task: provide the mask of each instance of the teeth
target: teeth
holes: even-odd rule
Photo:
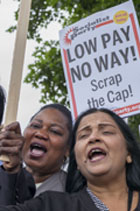
[[[103,150],[97,149],[92,149],[90,153],[89,154],[89,159],[93,159],[94,156],[97,155],[95,156],[103,154],[105,154],[101,151]],[[95,154],[97,153],[102,153],[100,154]]]
[[[45,152],[46,152],[46,148],[39,144],[35,143],[33,144],[31,144],[30,149],[32,150],[36,149],[37,150],[41,150]]]
[[[102,151],[98,149],[94,149],[93,148],[92,153],[96,152],[100,152]]]

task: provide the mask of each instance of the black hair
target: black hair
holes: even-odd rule
[[[69,145],[71,141],[72,125],[72,118],[70,110],[65,106],[61,104],[55,103],[51,103],[53,104],[49,104],[45,105],[39,109],[39,111],[32,116],[30,120],[31,122],[33,118],[39,113],[43,110],[50,108],[53,108],[59,111],[66,117],[67,121],[67,127],[69,131],[69,135],[68,142]]]
[[[77,165],[74,152],[74,148],[76,139],[76,133],[79,125],[83,117],[90,114],[98,112],[103,112],[111,116],[112,118],[118,126],[124,137],[126,141],[127,149],[130,154],[132,158],[132,163],[128,164],[127,162],[126,165],[126,179],[129,189],[134,190],[140,191],[140,148],[139,144],[135,138],[129,127],[125,121],[114,112],[108,109],[104,108],[96,109],[98,108],[93,108],[84,112],[79,116],[75,122],[75,123],[72,134],[72,138],[70,159],[70,163],[68,169],[68,174],[66,184],[66,191],[72,193],[70,192],[75,192],[83,188],[86,184],[87,183],[85,177],[81,174],[79,170],[77,170]]]
[[[0,85],[0,125],[2,123],[3,117],[5,106],[6,99],[3,87]]]

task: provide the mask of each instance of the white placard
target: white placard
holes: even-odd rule
[[[135,114],[140,113],[140,96],[139,92],[140,88],[140,35],[139,26],[134,6],[132,1],[129,1],[122,4],[89,16],[65,28],[60,31],[60,44],[64,70],[70,101],[72,112],[75,118],[76,116],[83,111],[89,108],[98,107],[98,108],[103,107],[109,108],[114,111],[119,115],[123,117],[127,117]]]

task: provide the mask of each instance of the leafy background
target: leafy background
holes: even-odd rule
[[[25,83],[30,83],[34,87],[41,90],[41,95],[40,102],[45,103],[50,102],[58,102],[63,104],[69,107],[69,102],[62,64],[59,43],[57,40],[46,40],[44,41],[40,31],[43,29],[47,29],[49,25],[53,20],[59,23],[64,27],[73,23],[98,11],[106,9],[127,1],[123,0],[32,0],[32,3],[30,15],[30,19],[28,33],[28,39],[32,39],[36,41],[37,44],[32,55],[34,59],[34,63],[33,63],[28,66],[29,72],[26,76],[24,80]],[[128,118],[128,123],[136,135],[138,139],[140,139],[138,127],[140,123],[140,115],[136,115]],[[139,22],[140,24],[140,0],[133,0]],[[10,32],[14,32],[16,29],[16,25],[11,27],[6,31]],[[18,16],[19,8],[15,13],[15,20],[18,20]],[[20,4],[20,0],[13,0],[19,2]]]

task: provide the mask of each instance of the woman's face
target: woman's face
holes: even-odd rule
[[[52,108],[48,108],[44,110],[43,110],[36,115],[32,120],[27,127],[24,132],[25,142],[23,149],[23,158],[26,164],[30,169],[38,172],[39,173],[46,174],[50,174],[55,172],[60,168],[63,163],[64,157],[68,149],[68,139],[69,133],[67,125],[67,119],[59,110]]]
[[[83,117],[78,127],[76,135],[75,154],[78,166],[82,174],[86,177],[88,181],[96,178],[103,175],[108,175],[115,176],[121,174],[125,175],[125,169],[126,159],[128,155],[126,144],[126,142],[119,128],[115,122],[108,114],[101,112],[96,112]]]

